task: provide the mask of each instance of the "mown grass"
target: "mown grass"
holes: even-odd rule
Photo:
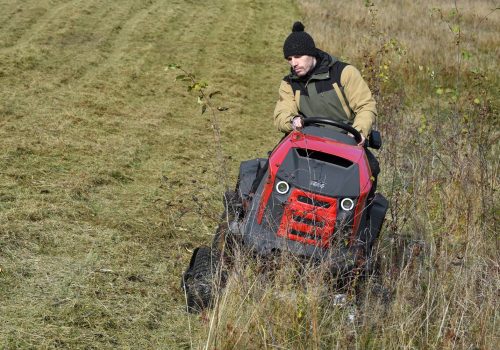
[[[1,162],[0,181],[0,320],[0,348],[189,348],[190,336],[179,280],[193,247],[208,239],[213,231],[221,206],[211,122],[201,115],[195,100],[163,70],[171,62],[181,63],[223,91],[217,102],[229,108],[221,117],[224,150],[234,178],[238,162],[246,157],[262,154],[279,138],[268,126],[274,98],[274,82],[269,78],[280,75],[280,34],[285,33],[287,21],[270,21],[270,16],[280,7],[260,1],[221,1],[205,4],[183,1],[4,1],[0,2],[0,78],[1,82],[0,127]],[[268,31],[259,31],[254,23],[261,23]]]
[[[294,263],[286,263],[272,275],[260,273],[259,261],[240,259],[216,310],[200,315],[187,315],[179,283],[193,247],[210,242],[222,207],[220,169],[210,116],[202,115],[195,99],[165,66],[176,62],[224,94],[214,97],[214,104],[230,108],[217,114],[229,184],[234,181],[240,160],[264,156],[282,136],[273,130],[271,117],[279,81],[287,70],[281,54],[282,43],[298,13],[294,3],[223,0],[207,4],[190,1],[0,1],[0,185],[0,348],[296,348],[494,348],[498,339],[498,75],[497,71],[499,16],[493,1],[458,1],[459,17],[448,2],[378,2],[366,8],[363,1],[337,4],[320,0],[298,2],[307,30],[314,35],[319,46],[359,66],[378,98],[385,148],[378,154],[382,164],[380,189],[391,201],[391,209],[379,249],[382,271],[381,283],[395,295],[390,305],[368,292],[343,308],[332,304],[331,290],[324,288],[321,266],[298,274]]]

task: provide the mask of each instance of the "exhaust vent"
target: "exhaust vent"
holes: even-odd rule
[[[324,162],[336,165],[345,168],[349,168],[354,163],[344,158],[339,157],[334,155],[321,152],[317,151],[312,151],[304,149],[296,148],[295,150],[299,156],[303,158],[307,158]]]

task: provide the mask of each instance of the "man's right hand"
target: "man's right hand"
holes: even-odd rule
[[[303,128],[303,124],[302,119],[300,116],[297,116],[292,119],[292,124],[293,130],[299,131]]]

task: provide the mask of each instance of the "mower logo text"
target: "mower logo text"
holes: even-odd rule
[[[316,181],[312,180],[314,181],[310,181],[310,186],[317,187],[321,189],[323,189],[325,185],[325,183],[323,183]]]

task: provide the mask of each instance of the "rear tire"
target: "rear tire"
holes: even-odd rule
[[[191,312],[198,312],[210,307],[214,299],[217,273],[218,257],[209,247],[203,246],[195,250],[189,267],[182,277],[182,286],[185,292],[188,311]]]

